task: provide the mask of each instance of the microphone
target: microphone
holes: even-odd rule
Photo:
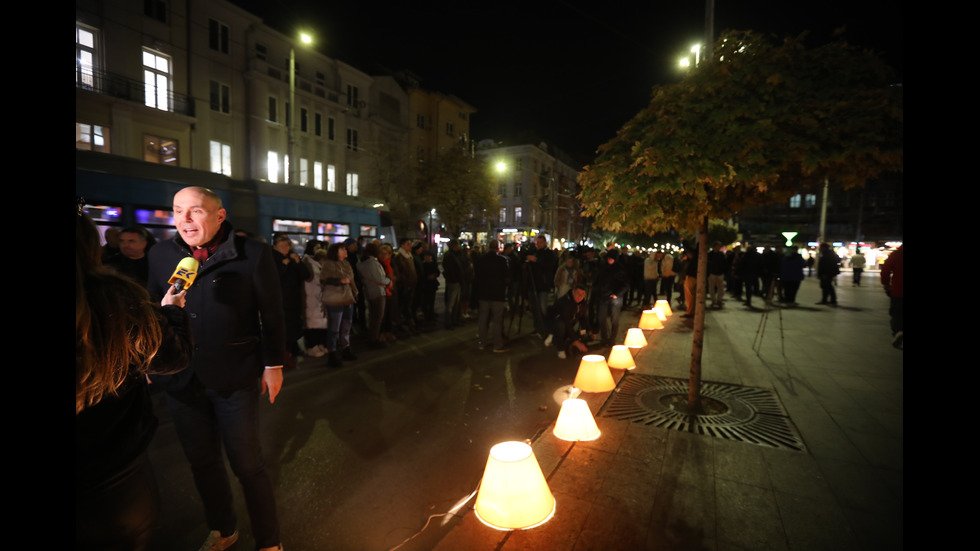
[[[183,290],[191,287],[197,276],[197,272],[199,268],[199,261],[192,257],[185,257],[180,261],[168,283],[175,285],[173,294],[177,294]]]

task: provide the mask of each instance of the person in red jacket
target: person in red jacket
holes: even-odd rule
[[[891,317],[891,326],[893,337],[892,345],[898,348],[903,348],[903,244],[885,260],[881,272],[881,280],[886,294],[890,297],[891,303],[889,312]]]

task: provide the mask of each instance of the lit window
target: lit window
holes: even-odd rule
[[[267,172],[267,179],[273,183],[278,183],[279,165],[279,157],[277,152],[269,151],[267,155],[267,163],[268,167]]]
[[[802,199],[801,195],[797,194],[797,195],[791,197],[789,203],[790,208],[799,208],[801,205],[801,199]]]
[[[501,208],[499,212],[499,222],[501,225],[506,224],[506,220],[507,210],[506,208]]]
[[[288,154],[283,156],[283,161],[284,183],[290,183],[290,159]]]
[[[323,180],[322,182],[323,175],[322,171],[323,167],[321,162],[314,162],[314,188],[318,190],[323,190]]]
[[[177,141],[172,139],[149,135],[144,135],[144,161],[172,166],[178,166],[178,152]]]
[[[336,170],[334,165],[328,165],[327,170],[327,191],[332,192],[336,192],[336,178],[335,176]]]
[[[218,51],[225,54],[229,54],[229,27],[213,19],[209,19],[209,47],[213,50]]]
[[[302,187],[308,185],[308,160],[304,158],[300,158],[300,169],[299,182]]]
[[[514,223],[517,224],[521,224],[522,222],[522,207],[515,207],[514,219]]]
[[[347,173],[347,195],[352,196],[358,196],[358,174],[354,173]]]
[[[109,128],[97,125],[93,125],[81,123],[76,123],[76,149],[86,150],[106,153],[110,153],[109,140]]]
[[[230,89],[227,85],[214,81],[210,81],[210,106],[211,110],[220,112],[226,114],[230,114]]]
[[[159,53],[144,48],[143,53],[144,83],[145,87],[145,105],[153,108],[170,111],[169,97],[169,90],[171,63],[169,58]]]
[[[96,39],[94,31],[76,24],[76,86],[80,86],[88,89],[93,89],[95,84],[95,70],[96,58],[95,41]]]
[[[806,194],[804,200],[805,207],[810,208],[816,205],[816,194]]]
[[[211,172],[222,174],[229,177],[232,175],[231,168],[231,146],[227,144],[223,144],[217,141],[211,140],[210,146]]]

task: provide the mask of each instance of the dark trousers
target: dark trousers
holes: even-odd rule
[[[76,550],[126,551],[147,549],[159,512],[160,499],[157,484],[147,455],[143,453],[134,461],[102,486],[84,494],[76,494]]]
[[[268,547],[280,544],[280,537],[273,485],[262,456],[257,419],[259,388],[257,382],[248,388],[230,392],[219,392],[203,388],[195,379],[183,390],[167,394],[167,403],[171,410],[177,434],[190,463],[196,486],[202,500],[208,525],[211,530],[218,530],[225,536],[231,535],[237,528],[232,492],[222,453],[223,446],[232,470],[241,484],[257,547]]]

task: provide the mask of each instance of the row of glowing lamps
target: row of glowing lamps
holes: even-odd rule
[[[478,519],[492,528],[503,530],[527,529],[542,525],[554,515],[556,502],[528,443],[512,441],[497,444],[491,448],[484,474],[478,491],[474,508]],[[634,369],[635,363],[631,349],[640,349],[648,344],[642,331],[663,329],[663,323],[672,313],[668,301],[658,300],[653,309],[643,311],[637,327],[628,329],[624,344],[613,346],[608,359],[600,355],[587,355],[583,356],[573,384],[574,388],[584,392],[609,392],[617,386],[609,368]],[[569,441],[587,441],[597,439],[601,434],[586,401],[571,397],[563,402],[553,431],[556,437]]]

